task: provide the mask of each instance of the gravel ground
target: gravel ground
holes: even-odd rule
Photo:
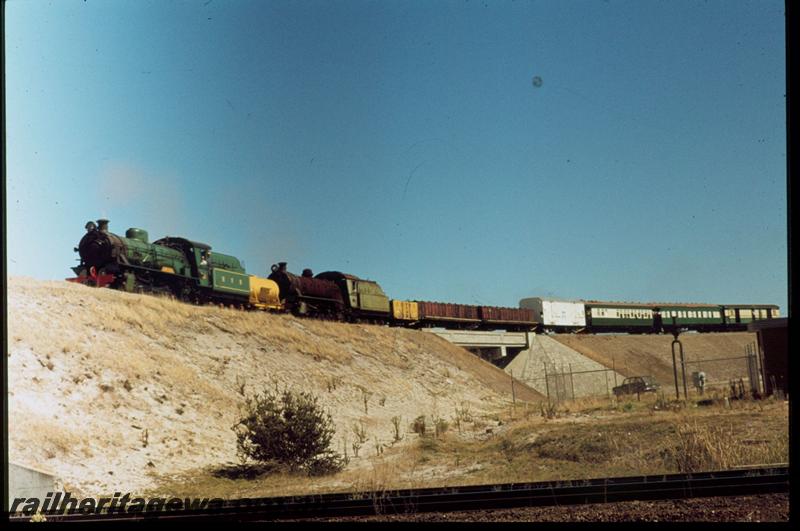
[[[735,497],[716,497],[658,501],[637,501],[603,504],[546,507],[536,507],[443,513],[432,513],[323,519],[327,521],[369,521],[464,522],[508,522],[517,521],[540,522],[707,522],[789,522],[789,493]]]

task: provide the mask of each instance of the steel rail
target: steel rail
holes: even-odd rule
[[[45,515],[48,521],[102,522],[123,521],[164,520],[189,522],[197,520],[242,521],[260,521],[388,514],[480,510],[529,506],[574,505],[642,500],[662,500],[717,496],[737,496],[789,492],[789,467],[769,467],[685,474],[675,474],[514,484],[505,484],[398,490],[377,492],[343,493],[232,500],[226,500],[220,508],[133,513]],[[11,515],[10,521],[29,521],[31,516]]]

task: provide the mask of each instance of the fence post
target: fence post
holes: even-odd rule
[[[548,378],[546,362],[543,362],[544,367],[544,371],[546,388],[546,392],[548,400],[548,405],[550,402],[549,380]]]
[[[512,404],[516,405],[515,404],[515,393],[514,382],[513,369],[510,369],[511,381],[512,400]]]
[[[681,344],[680,353],[681,365],[682,379],[683,383],[684,399],[688,401],[688,395],[686,375],[684,353],[682,343]]]
[[[572,399],[574,400],[575,398],[574,381],[572,368],[571,363],[569,363],[570,379],[571,388],[572,394]]]
[[[617,380],[617,374],[615,366],[615,357],[612,353],[612,366],[614,381],[614,385],[615,387],[618,385]]]

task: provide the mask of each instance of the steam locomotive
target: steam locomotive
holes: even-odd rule
[[[467,305],[435,302],[390,300],[377,282],[337,271],[328,271],[315,275],[307,268],[300,276],[289,272],[285,261],[274,265],[268,278],[248,274],[237,257],[216,252],[207,244],[178,237],[164,237],[150,244],[146,230],[130,227],[123,238],[108,231],[109,220],[102,219],[86,223],[86,233],[74,250],[81,256],[79,265],[72,268],[77,276],[66,280],[100,287],[106,286],[131,292],[147,292],[167,294],[188,302],[225,304],[250,309],[290,312],[297,315],[353,322],[369,322],[408,327],[426,327],[437,326],[460,329],[481,329],[532,330],[537,324],[530,309]]]

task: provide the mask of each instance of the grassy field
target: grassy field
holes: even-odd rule
[[[200,469],[179,477],[162,478],[152,494],[233,498],[341,491],[365,492],[404,488],[596,478],[716,470],[745,466],[788,462],[788,403],[771,400],[716,401],[709,406],[697,406],[696,402],[666,401],[663,396],[648,395],[628,400],[590,399],[563,404],[553,410],[543,405],[504,411],[492,417],[463,416],[458,424],[451,422],[448,431],[438,436],[410,434],[414,444],[386,448],[382,452],[366,449],[355,465],[334,476],[311,478],[275,468],[240,467]],[[462,435],[465,430],[481,431],[484,437],[467,438]]]

